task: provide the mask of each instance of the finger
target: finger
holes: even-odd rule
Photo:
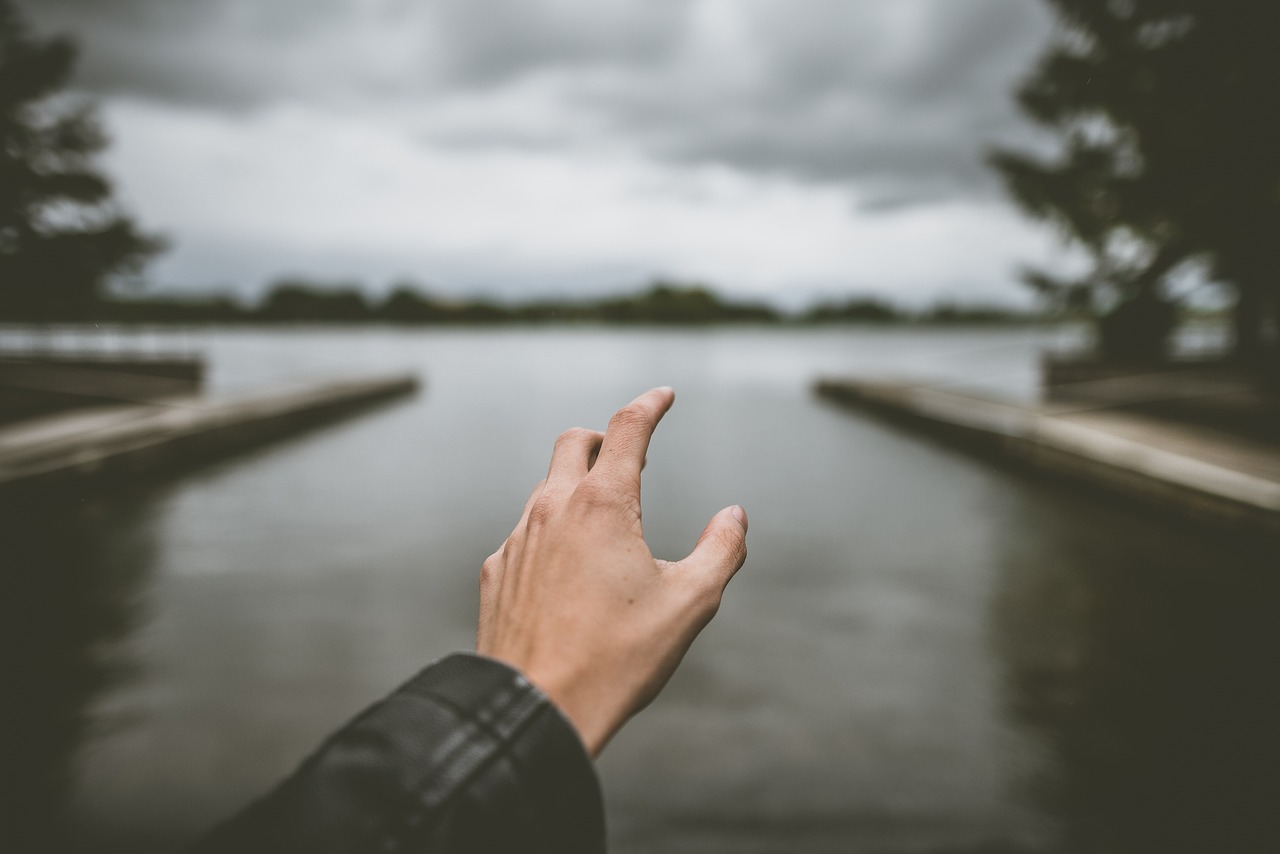
[[[554,489],[559,489],[565,487],[572,488],[587,474],[595,460],[604,437],[603,432],[581,428],[572,428],[563,433],[557,438],[551,460],[546,483]]]
[[[539,481],[531,493],[524,506],[519,520],[508,540],[520,533],[526,528],[531,510],[537,500],[541,495],[548,481],[544,478],[543,480]]]
[[[500,548],[483,562],[479,578],[479,610],[477,628],[477,649],[484,648],[496,618],[497,607],[504,565],[504,546]]]
[[[507,566],[518,566],[526,542],[529,519],[533,508],[544,491],[547,482],[544,478],[534,488],[525,504],[520,518],[516,526],[497,552],[501,562],[499,571],[495,574],[499,577],[497,586],[499,599],[504,595],[502,591],[507,588],[514,588],[515,584],[504,584],[503,580],[507,573]]]
[[[747,554],[745,539],[748,525],[745,511],[739,506],[735,505],[724,509],[714,515],[702,532],[692,552],[684,559],[678,562],[678,566],[711,584],[718,590],[722,590],[745,561]]]
[[[611,419],[603,439],[594,470],[625,477],[638,483],[640,473],[644,465],[651,437],[659,422],[674,402],[675,393],[670,387],[659,387],[646,392],[618,411]]]

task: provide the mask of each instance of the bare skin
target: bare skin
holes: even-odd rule
[[[535,488],[516,527],[500,548],[484,562],[480,582],[480,608],[477,651],[515,667],[550,697],[574,725],[592,757],[596,756],[625,722],[658,695],[697,636],[717,612],[725,586],[745,561],[747,518],[740,506],[727,507],[713,516],[687,558],[673,562],[654,559],[642,535],[640,493],[641,473],[652,432],[675,399],[671,388],[656,388],[645,393],[614,414],[605,433],[575,427],[557,439],[546,479]]]

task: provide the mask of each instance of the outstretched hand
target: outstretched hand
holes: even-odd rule
[[[516,527],[499,549],[484,562],[480,580],[480,608],[477,652],[513,665],[553,700],[574,725],[591,755],[595,756],[622,725],[661,691],[697,635],[716,613],[726,584],[745,560],[747,519],[742,507],[732,506],[713,515],[688,557],[676,562],[654,559],[642,535],[640,494],[641,472],[652,433],[675,399],[671,388],[657,388],[643,394],[612,416],[605,433],[579,428],[568,430],[557,439],[546,479],[535,488]]]

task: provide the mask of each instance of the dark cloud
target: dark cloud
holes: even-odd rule
[[[82,52],[75,83],[83,90],[103,97],[120,95],[159,100],[187,107],[242,109],[284,100],[311,101],[356,91],[383,59],[366,40],[343,41],[343,34],[359,34],[361,23],[394,32],[399,18],[411,13],[411,6],[397,2],[380,2],[377,19],[370,20],[364,12],[368,4],[351,0],[25,0],[24,7],[43,31],[69,33],[79,40]]]
[[[601,4],[544,0],[266,0],[26,0],[26,11],[45,30],[74,33],[84,44],[78,84],[98,94],[127,94],[206,106],[238,108],[288,99],[323,101],[353,93],[373,98],[408,95],[425,96],[500,85],[549,67],[568,68],[585,64],[645,66],[657,63],[678,43],[681,22],[692,5],[684,0],[650,0]]]
[[[756,56],[744,55],[742,64],[756,69],[744,79],[731,74],[697,73],[716,57],[660,81],[626,80],[582,93],[595,108],[611,115],[622,133],[636,134],[665,155],[693,160],[718,160],[751,170],[767,170],[814,180],[857,182],[871,205],[892,205],[948,196],[991,192],[996,185],[982,162],[983,147],[995,139],[1019,138],[1028,133],[1013,107],[1009,90],[1038,53],[1051,24],[1040,4],[1013,0],[983,0],[869,4],[826,0],[807,3],[743,4],[747,28],[743,42]]]
[[[678,48],[694,4],[685,0],[644,0],[640,2],[562,2],[555,0],[444,0],[432,5],[433,19],[441,35],[440,46],[450,81],[458,85],[496,85],[542,69],[582,66],[627,66],[637,69],[663,66]]]
[[[586,135],[680,162],[714,162],[811,181],[850,183],[868,206],[888,206],[993,193],[996,184],[980,160],[986,143],[1029,134],[1015,114],[1008,91],[1037,54],[1051,27],[1045,4],[1031,0],[897,0],[888,3],[847,0],[638,0],[604,3],[587,0],[216,0],[37,0],[26,7],[43,29],[70,30],[85,43],[79,86],[106,96],[124,94],[204,108],[241,109],[283,101],[353,104],[375,111],[381,103],[412,104],[429,118],[442,102],[487,95],[537,79],[549,80],[562,115],[512,117],[438,129],[435,141],[474,145],[582,145]]]

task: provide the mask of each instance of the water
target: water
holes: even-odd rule
[[[602,425],[613,410],[650,385],[672,384],[679,399],[652,444],[644,485],[646,535],[658,557],[682,557],[711,513],[736,501],[751,514],[750,559],[667,691],[621,733],[600,761],[614,852],[964,852],[1273,850],[1278,698],[1272,686],[1280,652],[1275,554],[1009,470],[817,400],[809,386],[817,374],[894,375],[1021,400],[1034,395],[1037,351],[1064,335],[1041,330],[756,330],[674,332],[599,330],[389,331],[190,332],[181,340],[208,353],[214,394],[301,378],[411,367],[428,380],[420,396],[157,485],[39,511],[22,560],[58,571],[18,573],[21,626],[39,636],[6,662],[27,697],[18,766],[49,774],[45,789],[15,788],[36,812],[70,802],[79,839],[136,850],[178,842],[273,784],[331,729],[434,657],[473,644],[477,567],[510,530],[561,429]]]

